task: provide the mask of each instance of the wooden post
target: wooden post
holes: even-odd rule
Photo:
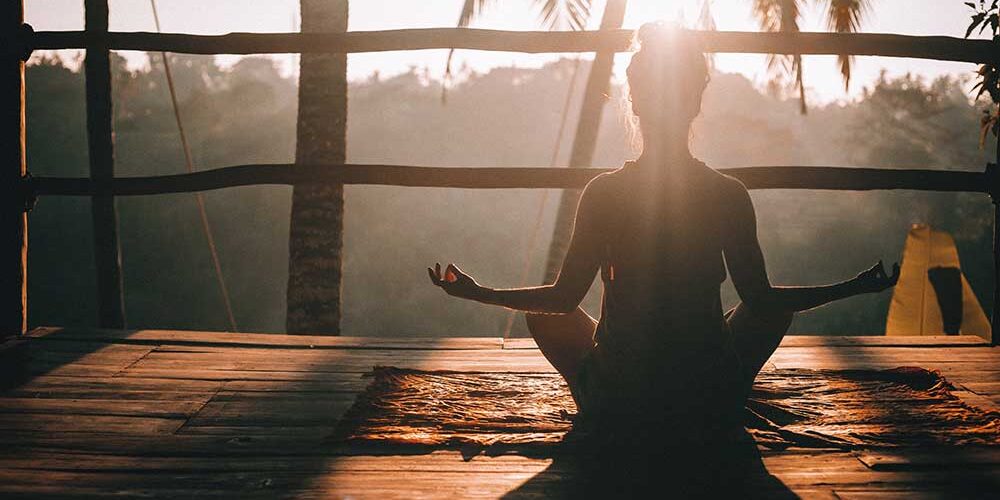
[[[107,38],[95,37],[95,41],[87,46],[85,65],[87,108],[87,124],[90,170],[91,178],[95,180],[108,180],[114,176],[114,151],[112,117],[110,54]],[[92,196],[92,214],[97,280],[98,325],[107,328],[124,328],[124,316],[121,267],[117,229],[117,217],[114,196],[103,194]],[[107,33],[109,12],[108,0],[85,0],[85,27],[88,34],[96,35]]]
[[[1000,132],[997,137],[995,164],[987,167],[988,190],[994,205],[994,230],[993,249],[994,271],[994,288],[991,321],[991,344],[995,346],[1000,345],[1000,336],[997,332],[1000,327]],[[994,36],[993,43],[1000,50],[1000,36]],[[1000,102],[994,102],[998,112],[998,119],[1000,119]],[[1000,58],[996,58],[993,64],[1000,68]],[[996,126],[1000,129],[1000,123]]]
[[[997,332],[1000,327],[1000,200],[998,196],[1000,192],[1000,160],[1000,135],[998,133],[996,149],[996,163],[992,167],[993,172],[990,178],[992,200],[994,205],[994,238],[993,242],[994,274],[994,287],[991,323],[991,343],[995,346],[1000,345],[1000,336]],[[1000,114],[1000,103],[996,103],[997,107]]]
[[[16,44],[7,43],[8,47],[1,49],[3,72],[0,78],[3,82],[0,92],[0,117],[7,120],[10,127],[4,136],[4,161],[0,163],[2,173],[2,198],[0,222],[6,235],[0,257],[7,269],[4,273],[2,298],[4,306],[0,327],[0,338],[26,333],[27,322],[26,269],[27,247],[27,219],[20,191],[21,181],[26,172],[25,153],[25,100],[23,51],[12,49]],[[23,22],[23,4],[21,0],[12,0],[0,4],[0,19],[4,19],[3,36],[12,39],[21,29]]]
[[[990,339],[992,345],[996,346],[1000,338],[1000,334],[997,333],[1000,326],[1000,204],[997,199],[993,196],[994,214],[993,257],[994,267],[994,287],[991,323]],[[1000,143],[997,148],[1000,149]]]

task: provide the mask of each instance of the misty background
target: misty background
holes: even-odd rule
[[[435,262],[455,262],[486,286],[517,287],[526,258],[532,259],[528,284],[540,284],[558,202],[558,190],[549,191],[536,244],[527,248],[546,190],[487,190],[346,186],[343,334],[370,336],[501,336],[510,311],[451,298],[429,283],[425,268]],[[981,170],[994,154],[993,138],[979,149],[979,111],[970,100],[968,81],[946,76],[930,82],[911,76],[878,79],[855,102],[812,106],[808,115],[799,115],[798,102],[776,87],[760,89],[740,74],[715,74],[706,92],[701,116],[695,123],[692,152],[711,166],[812,165]],[[464,69],[442,104],[440,83],[425,69],[353,82],[349,89],[348,162],[440,166],[549,166],[575,62],[564,58],[540,68],[496,68],[484,74]],[[910,224],[921,222],[954,234],[964,271],[988,315],[992,298],[992,207],[986,194],[761,190],[752,192],[770,277],[774,284],[821,284],[850,278],[880,259],[898,261]],[[127,324],[132,328],[225,330],[225,314],[192,194],[118,198]],[[268,58],[246,58],[222,69],[211,56],[170,56],[181,110],[198,170],[244,163],[294,162],[297,85]],[[205,199],[240,331],[284,332],[291,187],[255,186],[206,192]],[[29,215],[29,320],[32,325],[94,325],[97,321],[89,198],[44,197]],[[159,57],[153,56],[149,68],[130,69],[119,56],[113,59],[117,176],[182,173],[185,166]],[[84,77],[51,57],[27,67],[28,167],[35,176],[88,176]],[[883,334],[891,291],[846,300],[796,316],[791,333],[852,335]],[[595,166],[616,167],[637,155],[626,121],[620,87],[611,91],[594,158]],[[557,165],[567,164],[580,98],[570,110]],[[583,304],[594,316],[599,312],[599,282]],[[575,92],[581,92],[589,62],[581,61]],[[727,281],[723,303],[732,307],[738,299]],[[524,334],[523,318],[517,317],[513,334]]]

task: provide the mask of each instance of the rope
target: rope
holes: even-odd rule
[[[528,276],[534,260],[533,255],[545,210],[548,202],[550,190],[546,189],[539,204],[533,228],[529,235],[528,241],[525,252],[519,286],[523,287],[527,285]],[[555,147],[549,163],[552,167],[556,166],[563,142],[562,139],[567,121],[569,109],[576,84],[581,59],[575,58],[571,80],[565,99],[559,128],[557,133]],[[509,338],[517,311],[509,311],[503,334],[503,340]]]
[[[209,249],[214,271],[224,305],[230,330],[234,332],[238,331],[237,325],[233,311],[227,286],[223,275],[213,234],[207,215],[206,207],[202,193],[195,193],[195,197],[199,211],[201,224]],[[170,96],[175,120],[177,127],[184,156],[186,168],[188,173],[194,172],[191,152],[179,110],[178,102],[169,62],[165,52],[160,52]],[[157,32],[161,32],[159,17],[155,0],[150,0],[152,11]]]

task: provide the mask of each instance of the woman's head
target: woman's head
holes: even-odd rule
[[[691,123],[700,112],[702,95],[708,81],[708,68],[705,58],[694,37],[681,28],[668,24],[659,22],[645,24],[638,30],[637,39],[640,48],[633,56],[627,70],[633,114],[639,117],[644,138],[648,140],[663,140],[665,134],[686,141]]]

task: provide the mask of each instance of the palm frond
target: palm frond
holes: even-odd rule
[[[827,24],[830,30],[840,33],[855,33],[859,31],[864,17],[870,10],[870,0],[829,0],[827,16]],[[852,56],[844,54],[837,56],[846,91],[849,86],[851,75]]]
[[[711,10],[711,0],[702,0],[700,11],[697,23],[697,29],[705,31],[716,31],[718,28]],[[714,53],[707,53],[707,59],[710,73],[715,71],[715,60]]]
[[[567,27],[571,30],[581,30],[585,29],[591,14],[592,0],[534,0],[540,10],[540,20],[544,27],[551,30],[560,29]],[[492,4],[498,0],[464,0],[457,24],[458,27],[467,27]],[[442,85],[441,102],[446,103],[447,91],[452,75],[451,67],[455,49],[449,49]]]
[[[462,7],[457,24],[458,27],[468,27],[474,19],[480,15],[490,4],[495,2],[495,0],[465,0]],[[447,97],[447,89],[451,79],[452,74],[451,67],[455,49],[450,49],[448,53],[442,84],[441,102],[445,104]]]
[[[495,0],[465,0],[463,4],[457,25],[459,27],[468,27],[474,19],[480,15],[490,4],[494,3]]]
[[[802,0],[753,0],[752,11],[762,31],[769,32],[800,32],[799,23],[801,15]],[[806,113],[804,80],[801,54],[790,55],[769,54],[767,58],[768,71],[775,73],[780,69],[784,73],[793,73],[800,95],[802,114]]]
[[[568,29],[576,31],[585,29],[590,16],[592,0],[535,0],[539,7],[541,24],[549,30]]]

